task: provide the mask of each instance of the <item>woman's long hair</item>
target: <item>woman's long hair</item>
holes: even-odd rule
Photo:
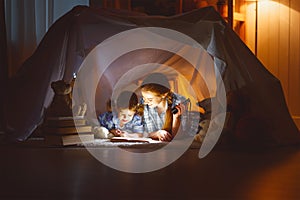
[[[164,101],[166,101],[168,105],[166,112],[165,118],[165,122],[162,128],[162,129],[167,131],[172,134],[172,130],[173,116],[171,109],[172,111],[173,94],[170,89],[170,85],[168,80],[165,75],[164,75],[160,73],[153,73],[148,76],[147,76],[143,82],[140,87],[142,91],[148,91],[154,93],[156,96],[164,98]]]

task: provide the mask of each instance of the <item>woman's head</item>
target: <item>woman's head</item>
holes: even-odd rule
[[[141,93],[145,104],[149,105],[150,107],[154,107],[166,99],[167,95],[168,97],[170,93],[170,86],[168,80],[165,75],[164,75],[160,73],[153,73],[148,76],[144,80],[141,85]]]

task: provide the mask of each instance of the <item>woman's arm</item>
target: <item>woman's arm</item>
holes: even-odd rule
[[[177,117],[173,116],[172,129],[172,135],[174,138],[177,133],[180,126],[180,122],[181,122],[180,116],[175,116]]]
[[[181,116],[182,114],[185,110],[186,109],[184,105],[182,104],[180,104],[174,107],[176,108],[178,112],[177,111],[174,115],[173,113],[172,129],[172,135],[174,138],[177,133],[179,129],[181,122]]]

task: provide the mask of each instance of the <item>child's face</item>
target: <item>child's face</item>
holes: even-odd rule
[[[121,109],[119,112],[118,117],[121,123],[124,124],[125,124],[131,121],[132,120],[135,113],[134,111],[127,109]]]
[[[144,102],[144,104],[148,105],[148,106],[153,108],[157,106],[163,101],[163,97],[158,96],[154,93],[149,91],[141,91]]]

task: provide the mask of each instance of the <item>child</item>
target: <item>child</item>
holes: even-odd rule
[[[128,137],[143,137],[143,130],[142,117],[138,113],[139,109],[138,98],[136,94],[132,92],[128,91],[123,91],[118,97],[115,103],[113,101],[112,104],[116,110],[111,110],[101,114],[97,117],[101,126],[96,128],[96,132],[95,137],[98,138],[110,138],[115,136]],[[109,103],[109,107],[110,105],[112,103]]]

